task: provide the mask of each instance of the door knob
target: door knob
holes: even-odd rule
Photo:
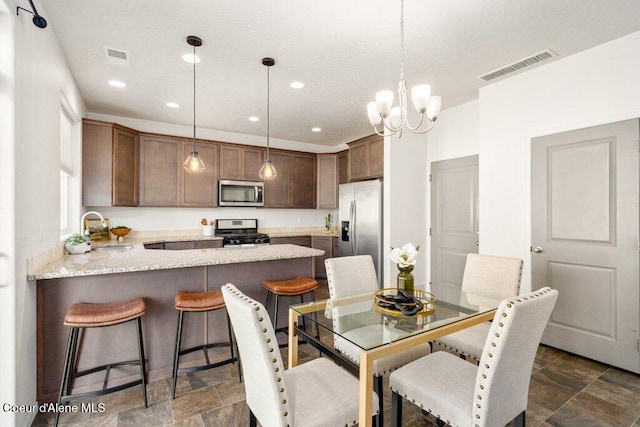
[[[537,246],[533,248],[533,252],[537,253],[541,253],[543,252],[543,248],[539,246]]]

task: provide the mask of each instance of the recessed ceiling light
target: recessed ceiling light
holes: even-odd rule
[[[311,129],[314,132],[320,132],[321,130],[321,128],[319,127],[315,127]]]
[[[297,81],[295,81],[290,83],[290,87],[294,88],[295,89],[300,89],[305,87],[304,83]]]
[[[167,102],[166,105],[167,107],[174,108],[179,108],[180,105],[174,102]]]
[[[110,80],[109,79],[108,84],[114,87],[121,88],[127,87],[125,86],[127,85],[123,82],[115,80]]]
[[[248,118],[250,121],[255,122],[259,121],[260,119],[261,118],[254,116],[252,116]]]
[[[183,60],[189,63],[198,63],[200,62],[200,58],[198,56],[191,53],[187,53],[189,54],[184,54],[182,57]]]

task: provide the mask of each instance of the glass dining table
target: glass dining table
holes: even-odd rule
[[[319,349],[323,355],[330,358],[359,378],[359,426],[372,426],[373,360],[401,352],[415,346],[492,319],[500,301],[483,296],[463,294],[454,301],[440,300],[425,292],[416,292],[425,307],[416,315],[405,315],[395,309],[392,296],[399,294],[395,288],[388,288],[377,292],[324,300],[290,306],[288,354],[289,369],[298,365],[298,347],[300,338]],[[335,348],[347,348],[346,342],[352,343],[347,346],[355,350],[348,355]],[[352,359],[359,356],[359,364]]]

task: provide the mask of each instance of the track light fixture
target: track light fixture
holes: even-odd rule
[[[39,15],[34,5],[32,0],[29,0],[30,6],[31,4],[32,11],[29,10],[18,6],[16,10],[16,14],[19,15],[19,11],[22,10],[31,14],[34,15],[32,21],[36,27],[43,29],[47,27],[47,22],[45,18]]]

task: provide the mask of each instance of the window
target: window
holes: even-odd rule
[[[74,175],[74,169],[73,154],[75,127],[79,122],[73,119],[74,115],[63,96],[60,113],[60,211],[59,226],[61,238],[75,232],[73,225],[74,221],[78,214],[73,208],[77,201],[76,179]]]

